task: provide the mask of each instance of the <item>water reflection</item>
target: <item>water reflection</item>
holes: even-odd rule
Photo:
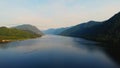
[[[116,62],[120,65],[120,48],[105,48],[104,50],[106,53],[107,54]]]
[[[74,41],[78,43],[76,44],[80,44],[81,45],[81,44],[85,46],[83,47],[87,47],[90,51],[94,50],[93,51],[96,49],[99,50],[97,49],[104,51],[105,54],[110,57],[113,61],[114,62],[118,64],[119,67],[120,64],[120,54],[119,56],[120,52],[120,48],[119,47],[115,47],[113,46],[118,46],[118,45],[104,44],[100,44],[92,41],[88,41],[88,39],[86,43],[86,40],[83,39],[81,42],[81,39],[75,38]],[[76,46],[76,47],[81,48],[81,46]]]
[[[0,68],[35,68],[117,68],[117,64],[111,59],[111,52],[109,55],[109,52],[111,51],[107,50],[102,49],[104,48],[96,47],[96,44],[93,42],[81,39],[67,37],[55,36],[44,36],[44,37],[37,39],[33,39],[24,41],[20,41],[3,44],[0,44],[0,64]],[[87,45],[91,43],[93,44],[89,45]],[[113,52],[113,56],[115,56],[114,54]]]
[[[7,44],[9,43],[3,43],[1,44],[0,45],[0,49],[5,49],[9,47]]]

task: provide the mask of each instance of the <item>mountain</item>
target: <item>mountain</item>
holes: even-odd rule
[[[14,28],[0,27],[0,43],[5,42],[17,40],[22,40],[34,38],[41,37],[41,36],[37,34],[33,34],[33,33],[27,31],[21,30]]]
[[[65,27],[67,28],[60,28],[54,29],[50,29],[42,31],[44,34],[52,34],[57,35],[69,28],[70,27]]]
[[[14,28],[26,31],[40,35],[44,35],[38,28],[32,25],[26,24],[22,25],[21,25],[14,27]]]
[[[116,44],[120,43],[120,12],[114,15],[114,16],[107,20],[102,22],[97,22],[91,21],[87,23],[80,24],[75,26],[60,33],[60,35],[68,36],[79,37],[87,39],[92,40],[99,42],[107,43]]]
[[[74,36],[74,37],[80,37],[86,34],[88,34],[88,35],[93,35],[94,33],[92,31],[96,31],[96,29],[90,29],[91,28],[95,26],[101,25],[102,23],[99,22],[96,22],[96,21],[89,21],[90,22],[83,23],[72,27],[72,28],[70,28],[60,33],[60,35],[65,35],[65,36]],[[90,29],[90,30],[89,29]]]

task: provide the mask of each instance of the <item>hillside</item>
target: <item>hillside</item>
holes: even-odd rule
[[[26,31],[40,35],[43,35],[43,33],[36,27],[32,25],[26,24],[22,24],[24,25],[20,25],[15,27],[14,28]]]
[[[95,24],[91,23],[94,24],[92,26],[88,24],[90,24],[90,22],[89,22],[85,24],[80,24],[69,29],[65,31],[64,31],[61,33],[59,34],[62,35],[67,36],[80,37],[87,39],[96,41],[101,42],[107,43],[116,44],[120,43],[120,12],[114,15],[114,16],[107,20],[102,22],[93,22],[97,24]]]
[[[74,26],[71,28],[64,31],[60,33],[60,35],[71,36],[78,37],[82,37],[84,35],[94,35],[96,33],[94,32],[98,33],[96,32],[97,30],[95,29],[99,27],[97,27],[94,29],[95,28],[91,29],[90,28],[97,26],[103,25],[102,24],[102,23],[94,21],[90,21],[85,23],[84,23]],[[93,32],[92,33],[92,31],[93,31]]]
[[[38,34],[30,31],[17,29],[15,28],[14,28],[0,27],[0,43],[4,42],[8,42],[18,40],[22,40],[34,38],[41,37],[42,35],[43,34]]]

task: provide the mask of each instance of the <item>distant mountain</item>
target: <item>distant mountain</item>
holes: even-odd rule
[[[14,28],[22,30],[28,31],[32,33],[38,34],[39,35],[43,35],[43,33],[36,27],[32,25],[26,24],[22,25],[21,25],[14,27]]]
[[[120,43],[120,12],[114,15],[114,16],[107,20],[102,22],[97,22],[91,21],[87,23],[81,24],[78,25],[66,30],[59,34],[62,35],[67,36],[80,37],[96,41],[101,42],[107,43],[116,44]]]
[[[95,26],[102,25],[102,23],[94,21],[90,21],[85,23],[84,23],[74,26],[73,27],[66,30],[60,33],[60,35],[70,36],[79,37],[80,37],[87,34],[90,35],[94,34],[94,33],[90,31],[96,31],[96,29],[94,29],[88,30],[91,28]]]
[[[43,33],[46,34],[52,34],[57,35],[69,28],[70,27],[65,27],[67,28],[62,28],[52,29],[44,30]]]
[[[27,31],[21,30],[14,28],[0,27],[0,43],[4,42],[8,42],[18,40],[22,40],[34,38],[41,37],[41,35],[35,34],[32,33]]]

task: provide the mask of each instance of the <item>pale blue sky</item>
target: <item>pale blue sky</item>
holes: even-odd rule
[[[0,26],[12,26],[22,24],[31,24],[36,26],[41,29],[55,28],[64,27],[80,24],[80,23],[90,21],[88,20],[102,21],[107,19],[114,15],[116,13],[120,11],[120,0],[0,0]]]

